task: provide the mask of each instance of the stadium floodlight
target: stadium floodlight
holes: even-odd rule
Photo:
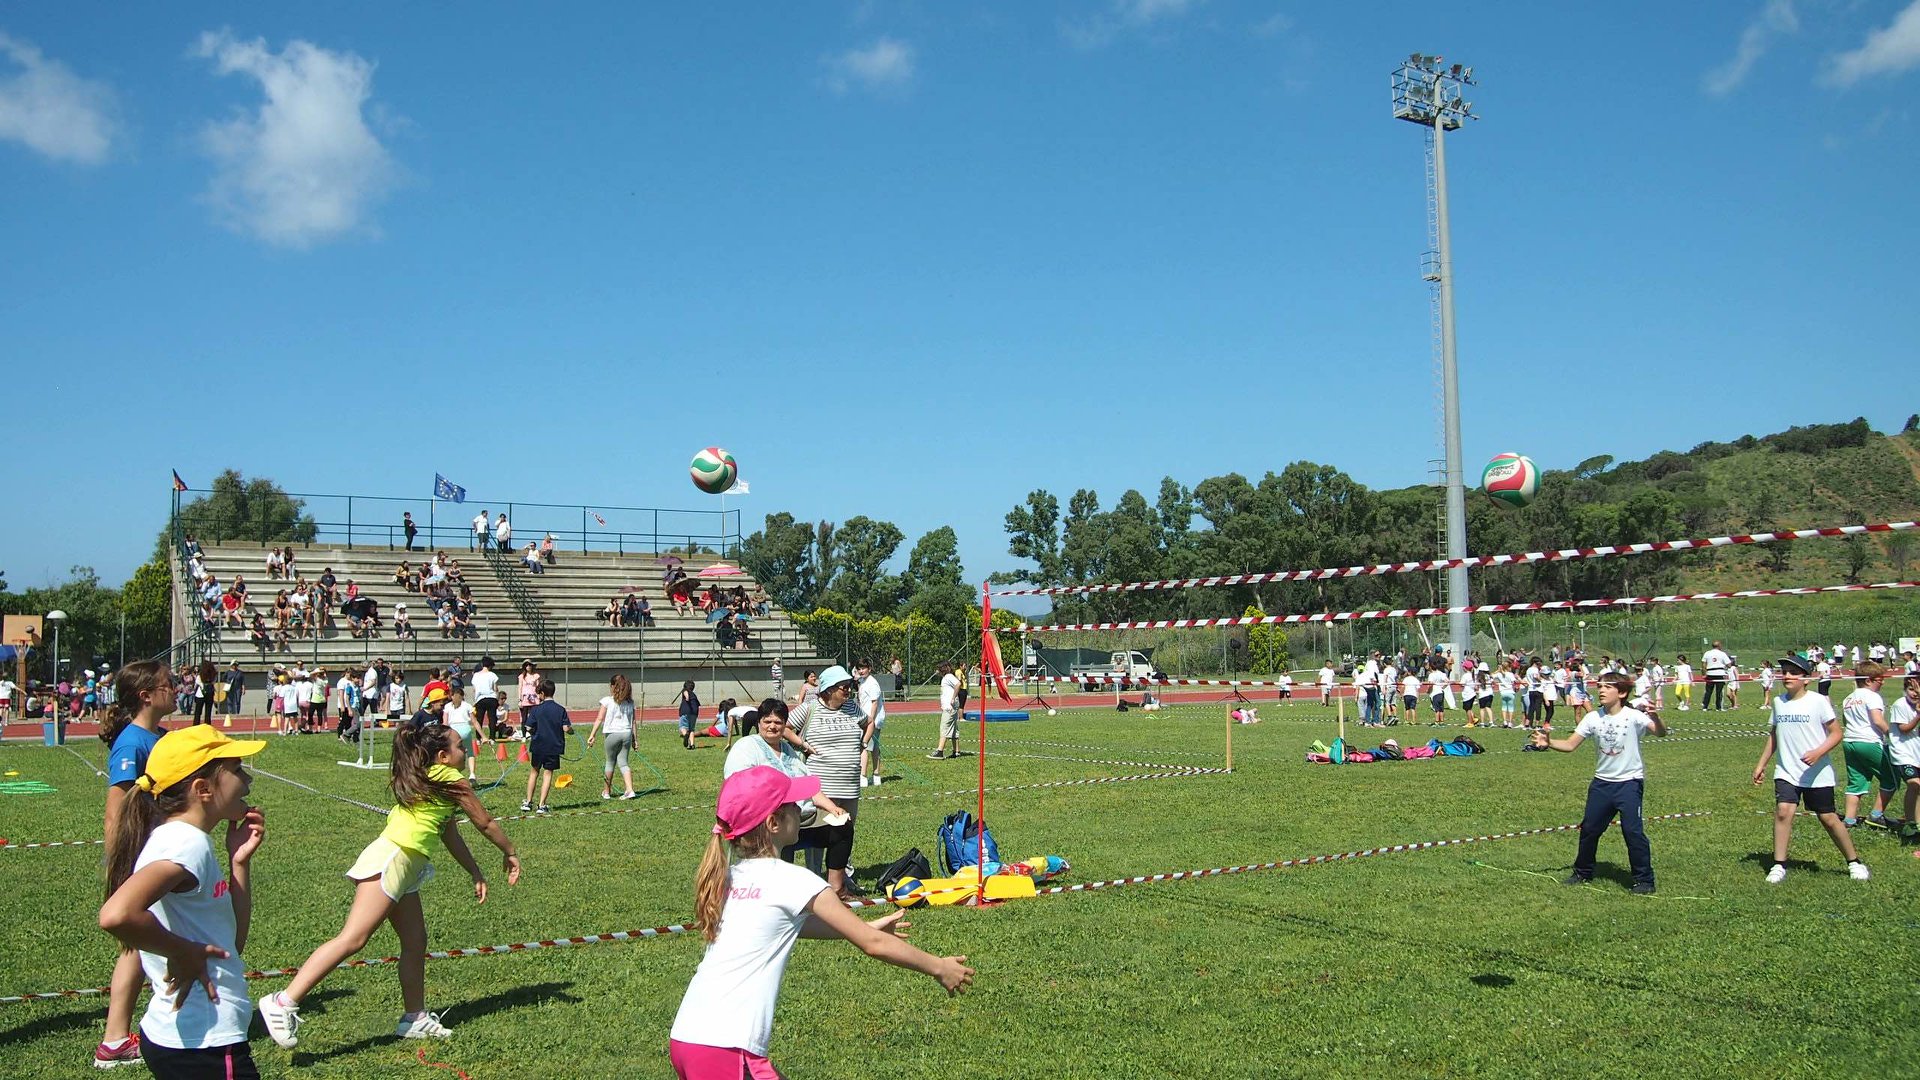
[[[1430,132],[1429,200],[1432,255],[1422,273],[1435,286],[1434,301],[1438,311],[1445,465],[1445,556],[1456,559],[1466,557],[1466,520],[1461,439],[1444,133],[1460,128],[1466,120],[1477,119],[1463,93],[1474,82],[1471,68],[1457,63],[1443,70],[1440,57],[1415,53],[1391,75],[1393,117],[1420,125]],[[1470,604],[1466,567],[1456,567],[1446,572],[1446,602],[1450,607]],[[1457,663],[1471,647],[1470,618],[1466,613],[1449,617],[1449,632]]]

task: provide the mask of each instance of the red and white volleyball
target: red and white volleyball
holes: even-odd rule
[[[1515,453],[1503,453],[1490,460],[1483,470],[1482,485],[1484,491],[1492,497],[1517,507],[1523,507],[1532,502],[1538,492],[1539,472],[1531,458]]]

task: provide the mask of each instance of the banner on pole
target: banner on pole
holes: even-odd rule
[[[460,503],[464,502],[466,494],[464,487],[455,484],[436,472],[434,480],[434,498]]]

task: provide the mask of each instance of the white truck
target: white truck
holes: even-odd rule
[[[1163,677],[1145,653],[1135,650],[1117,650],[1110,653],[1107,663],[1077,664],[1072,666],[1070,676],[1079,681],[1083,691],[1129,688],[1134,681],[1149,680]]]

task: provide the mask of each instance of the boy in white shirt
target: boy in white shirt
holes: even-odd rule
[[[1667,730],[1658,717],[1627,706],[1627,697],[1635,685],[1622,674],[1601,675],[1597,685],[1601,708],[1586,714],[1568,739],[1553,739],[1541,730],[1532,735],[1533,745],[1570,753],[1591,737],[1595,742],[1597,753],[1596,771],[1590,785],[1572,874],[1564,882],[1570,885],[1586,884],[1593,879],[1598,842],[1618,814],[1634,879],[1631,891],[1642,895],[1655,893],[1655,881],[1642,816],[1645,776],[1639,741],[1645,731],[1663,737]]]
[[[1320,671],[1318,677],[1318,684],[1320,689],[1323,707],[1331,706],[1331,700],[1336,677],[1335,667],[1332,661],[1328,660]]]
[[[1844,729],[1842,750],[1847,772],[1844,825],[1852,828],[1860,823],[1859,810],[1861,801],[1870,794],[1874,795],[1873,810],[1866,823],[1879,828],[1890,828],[1885,812],[1892,803],[1896,785],[1894,773],[1886,753],[1889,731],[1884,700],[1880,693],[1886,671],[1881,664],[1866,662],[1856,668],[1857,687],[1843,702]]]
[[[1814,667],[1804,656],[1790,655],[1777,661],[1784,692],[1772,700],[1771,728],[1752,778],[1753,785],[1762,786],[1768,763],[1778,754],[1774,772],[1775,799],[1773,862],[1765,881],[1777,885],[1786,878],[1786,864],[1795,812],[1803,802],[1809,812],[1815,814],[1848,864],[1849,876],[1862,882],[1871,879],[1868,867],[1862,862],[1836,810],[1834,799],[1835,774],[1828,756],[1840,744],[1842,733],[1835,725],[1836,716],[1827,697],[1809,692],[1808,680]]]
[[[1903,843],[1920,843],[1920,823],[1915,820],[1920,814],[1920,676],[1910,676],[1904,679],[1903,695],[1894,702],[1887,714],[1890,740],[1890,758],[1895,775],[1904,786],[1904,821],[1900,828],[1900,837]]]

